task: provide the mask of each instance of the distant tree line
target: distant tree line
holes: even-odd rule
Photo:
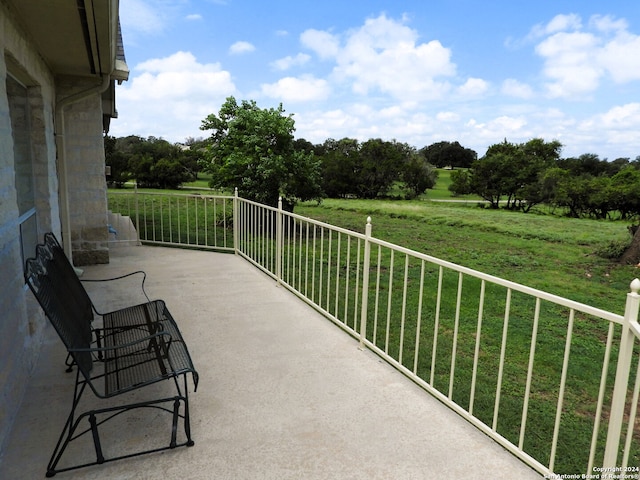
[[[373,139],[362,142],[352,138],[328,139],[323,144],[314,144],[304,139],[291,139],[289,147],[285,147],[286,142],[276,142],[269,150],[273,156],[276,144],[281,152],[269,161],[264,156],[259,164],[251,154],[259,150],[254,143],[244,145],[246,138],[236,139],[226,133],[216,140],[190,139],[184,144],[172,144],[162,138],[150,137],[146,139],[137,136],[119,137],[105,137],[106,162],[111,171],[107,180],[111,186],[120,187],[129,181],[135,180],[139,186],[150,188],[179,188],[183,183],[195,180],[200,172],[212,173],[212,187],[219,188],[243,187],[250,192],[249,198],[271,204],[280,195],[291,190],[292,196],[306,199],[327,197],[358,198],[370,199],[387,196],[395,185],[404,198],[415,198],[434,186],[438,175],[436,167],[445,166],[464,168],[470,165],[476,154],[471,150],[462,148],[458,143],[441,142],[419,150],[406,143]],[[285,184],[287,178],[307,181],[307,195],[300,186]],[[449,153],[443,155],[445,143],[452,146]]]
[[[613,212],[624,220],[640,216],[640,156],[633,161],[628,158],[619,158],[613,161],[601,160],[596,154],[584,154],[578,157],[560,158],[562,144],[557,141],[548,142],[537,138],[517,145],[506,141],[490,146],[483,157],[472,162],[469,168],[452,172],[450,189],[454,195],[475,194],[487,201],[491,208],[504,208],[528,212],[536,205],[545,204],[553,208],[561,208],[570,217],[589,217],[599,219],[609,218]]]
[[[202,121],[201,130],[208,132],[209,138],[189,139],[183,144],[172,144],[161,138],[130,136],[121,138],[105,137],[106,162],[112,169],[107,182],[118,187],[133,179],[141,186],[156,188],[179,188],[183,183],[195,180],[201,171],[210,174],[210,187],[228,189],[238,188],[241,196],[273,206],[280,196],[289,211],[299,201],[332,197],[373,199],[387,196],[416,198],[435,185],[439,168],[452,168],[450,189],[454,195],[476,194],[486,201],[491,208],[504,208],[527,212],[537,205],[544,204],[575,217],[609,218],[613,212],[625,219],[640,216],[640,159],[620,158],[612,161],[602,160],[595,154],[585,154],[575,158],[561,158],[562,143],[535,138],[520,144],[505,141],[490,146],[483,157],[455,142],[442,141],[418,149],[406,143],[375,138],[362,142],[352,138],[328,139],[319,145],[294,137],[295,126],[293,115],[287,115],[282,107],[265,109],[250,101],[228,97],[217,114],[210,114]]]
[[[107,135],[104,139],[106,165],[110,166],[110,173],[107,177],[108,185],[120,188],[127,182],[135,179],[139,186],[149,188],[176,189],[184,183],[196,180],[198,173],[201,169],[200,164],[206,144],[201,140],[187,139],[184,145],[180,144],[173,144],[161,138],[152,137],[144,138],[137,136],[131,136],[116,138]]]
[[[111,171],[108,182],[116,188],[133,179],[141,186],[155,188],[178,188],[184,183],[196,179],[199,172],[211,174],[210,186],[214,188],[238,188],[241,196],[273,206],[281,196],[287,209],[292,209],[297,201],[328,197],[369,198],[387,197],[394,186],[404,198],[415,198],[436,184],[438,166],[469,167],[477,154],[455,142],[440,142],[419,150],[405,143],[373,139],[362,142],[347,137],[340,140],[328,139],[323,143],[315,145],[303,139],[294,139],[294,117],[285,114],[282,107],[266,109],[258,107],[255,101],[238,101],[229,96],[217,114],[211,114],[203,120],[201,130],[211,132],[207,139],[189,139],[184,145],[172,144],[161,138],[132,136],[117,138],[106,136],[105,141],[106,162]]]

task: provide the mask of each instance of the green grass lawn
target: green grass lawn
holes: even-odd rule
[[[320,204],[307,203],[296,206],[296,213],[363,233],[367,216],[372,218],[373,236],[429,255],[578,301],[616,312],[622,312],[629,283],[640,273],[635,266],[621,266],[597,254],[609,247],[612,242],[624,242],[630,239],[626,223],[585,219],[575,219],[546,215],[526,214],[501,210],[480,209],[474,205],[420,201],[344,200],[326,199]]]
[[[444,169],[438,169],[438,178],[436,184],[433,189],[429,189],[423,196],[423,198],[432,200],[453,199],[472,202],[478,201],[481,199],[474,195],[466,195],[455,197],[452,194],[448,189],[451,182],[451,174],[452,170]]]

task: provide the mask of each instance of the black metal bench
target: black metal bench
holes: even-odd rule
[[[186,345],[175,321],[162,300],[150,301],[106,313],[98,314],[88,294],[53,234],[47,233],[43,244],[36,246],[36,256],[26,261],[25,280],[65,345],[71,360],[68,364],[78,366],[71,410],[49,462],[46,474],[50,478],[59,472],[193,444],[190,429],[187,375],[192,374],[195,390],[199,381]],[[171,419],[168,445],[156,446],[138,451],[108,456],[103,451],[99,427],[123,413],[139,408],[150,408],[168,413]],[[71,443],[91,434],[96,460],[57,468],[64,452]],[[87,386],[104,405],[80,412],[79,404]],[[167,396],[167,388],[149,388],[164,380],[170,380],[173,386]],[[134,400],[126,393],[141,389]],[[101,317],[102,324],[94,327],[95,316]],[[125,443],[125,439],[113,438],[111,443]],[[181,420],[184,434],[177,428]]]

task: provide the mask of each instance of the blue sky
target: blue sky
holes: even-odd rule
[[[281,102],[286,112],[294,114],[297,136],[318,144],[328,138],[395,139],[420,148],[442,140],[457,141],[483,155],[489,145],[505,140],[518,143],[537,137],[563,142],[565,158],[593,152],[603,158],[640,157],[640,2],[627,0],[593,1],[541,1],[535,2],[451,0],[364,1],[152,0],[120,0],[120,14],[130,79],[117,89],[118,118],[111,123],[111,136],[137,135],[162,137],[174,143],[209,135],[198,128],[206,115],[217,112],[227,96],[256,101],[261,108],[275,107]]]

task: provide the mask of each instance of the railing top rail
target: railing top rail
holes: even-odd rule
[[[356,238],[364,239],[365,235],[357,232],[340,227],[323,222],[299,215],[294,213],[288,212],[283,212],[288,216],[303,221],[322,227],[328,229],[348,235],[350,235]]]
[[[270,206],[259,202],[254,201],[240,197],[238,197],[238,200],[242,201],[242,202],[272,211],[276,211],[279,210],[275,207]],[[233,198],[235,197],[230,197]]]
[[[118,190],[110,189],[108,194],[114,194],[118,195],[131,194],[141,195],[160,196],[181,197],[204,198],[225,199],[229,200],[233,200],[234,197],[229,195],[214,195],[195,193],[175,193],[153,192],[142,192],[138,191],[136,192],[129,190]]]

